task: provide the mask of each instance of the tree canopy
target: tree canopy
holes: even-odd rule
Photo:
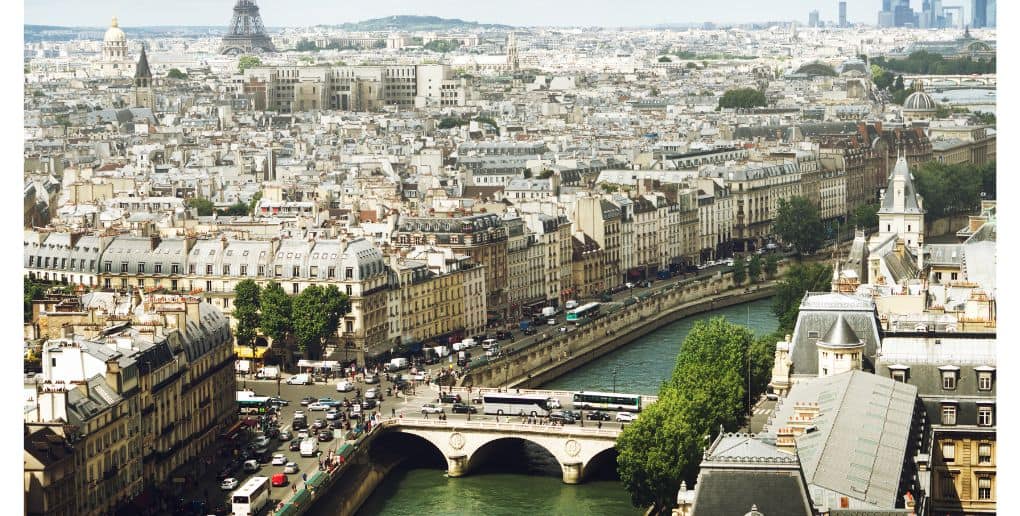
[[[791,244],[796,248],[798,253],[812,253],[822,246],[824,238],[824,228],[818,213],[817,207],[804,197],[794,196],[788,200],[779,198],[777,214],[774,221],[774,232],[786,243]]]
[[[968,163],[948,164],[930,161],[914,170],[914,183],[918,192],[923,198],[926,211],[926,218],[930,220],[950,215],[972,213],[979,209],[982,191],[986,198],[994,198],[996,186],[996,162],[990,162],[983,165],[976,165]]]
[[[741,88],[726,91],[719,101],[719,108],[741,108],[745,109],[749,108],[767,106],[768,102],[764,94],[753,88]]]
[[[963,75],[996,73],[996,57],[974,59],[970,57],[948,59],[941,55],[922,50],[914,52],[902,59],[887,59],[880,56],[872,59],[872,63],[882,68],[902,73],[928,75]]]
[[[829,291],[831,287],[832,271],[831,266],[815,263],[809,264],[795,263],[787,271],[783,279],[778,283],[776,293],[773,299],[772,311],[779,321],[779,328],[776,333],[792,333],[796,321],[800,304],[806,292],[814,292]]]
[[[759,254],[752,255],[749,263],[748,264],[748,276],[752,284],[758,282],[761,276],[762,272],[762,264],[761,259]]]
[[[424,49],[436,52],[445,53],[455,50],[461,46],[460,41],[454,40],[437,40],[439,39],[428,42],[430,43],[424,45]]]
[[[214,212],[214,205],[212,201],[203,198],[195,197],[196,198],[191,198],[186,201],[186,206],[197,209],[198,215],[201,216],[211,216]]]
[[[241,56],[238,61],[238,71],[243,74],[246,69],[254,67],[261,66],[262,63],[259,57],[255,56]]]
[[[878,226],[879,221],[877,213],[878,211],[878,203],[865,203],[857,206],[854,211],[849,221],[850,225],[855,226],[860,229],[874,228]]]
[[[280,284],[275,282],[271,282],[260,292],[261,327],[264,334],[270,337],[275,341],[284,341],[293,330],[292,323],[292,306],[291,299],[284,291]]]
[[[733,279],[736,285],[742,285],[746,281],[747,277],[744,261],[742,257],[736,256],[734,259],[734,264],[732,270]]]
[[[340,292],[334,284],[324,288],[317,285],[313,285],[306,288],[293,299],[293,322],[294,334],[299,348],[308,358],[317,358],[321,355],[322,345],[326,339],[336,334],[337,329],[340,318],[349,311],[350,305],[348,297]]]
[[[778,267],[779,257],[777,253],[768,253],[765,258],[763,269],[765,275],[768,280],[774,278],[778,271]]]
[[[186,79],[188,78],[187,74],[183,72],[177,68],[172,68],[167,72],[167,77],[171,79]]]
[[[23,282],[24,300],[24,322],[27,323],[32,321],[32,301],[43,298],[46,292],[46,286],[43,284],[29,278],[25,278]]]
[[[756,339],[751,331],[745,327],[730,323],[721,317],[698,322],[683,341],[672,375],[660,388],[658,401],[644,409],[637,420],[624,428],[617,442],[619,474],[635,506],[644,507],[654,503],[660,511],[671,508],[681,479],[691,483],[695,480],[703,449],[721,425],[725,431],[734,431],[741,425],[748,410],[748,384],[752,398],[764,390],[769,378],[774,350],[774,339],[770,336]]]
[[[259,313],[261,289],[253,279],[246,279],[237,283],[234,289],[235,293],[233,316],[237,321],[235,335],[238,345],[247,346],[254,346],[257,334],[257,330],[260,325],[260,317]]]

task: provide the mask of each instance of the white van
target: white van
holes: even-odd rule
[[[483,341],[482,346],[483,349],[488,350],[496,344],[496,339],[491,339],[491,338]]]
[[[461,349],[469,349],[477,345],[477,342],[472,338],[467,338],[461,341]]]
[[[310,375],[306,373],[302,373],[291,376],[287,379],[286,383],[290,385],[309,385],[312,383]]]
[[[317,455],[318,451],[318,443],[317,439],[313,437],[309,437],[302,441],[300,445],[300,455],[303,457],[312,457]]]
[[[568,300],[565,305],[565,309],[570,310],[574,309],[578,306],[578,302],[575,300]]]
[[[486,356],[489,357],[497,356],[499,353],[500,348],[498,344],[493,344],[488,348],[486,350]]]
[[[354,391],[356,387],[352,381],[346,380],[340,380],[336,386],[336,392],[349,392]]]

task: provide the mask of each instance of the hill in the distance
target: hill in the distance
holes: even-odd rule
[[[459,19],[449,19],[432,16],[418,16],[400,15],[366,20],[338,25],[339,28],[350,31],[377,31],[390,30],[413,31],[426,31],[433,30],[438,31],[476,29],[512,29],[512,26],[496,24],[481,24],[477,22],[466,21]]]

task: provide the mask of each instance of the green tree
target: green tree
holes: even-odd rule
[[[950,215],[972,213],[978,209],[982,193],[987,186],[992,186],[994,195],[994,179],[988,184],[987,178],[994,178],[994,163],[983,165],[976,165],[967,163],[957,164],[947,164],[931,161],[914,170],[914,184],[919,194],[923,197],[926,210],[926,219],[930,220]],[[992,170],[988,171],[984,167],[990,166]]]
[[[751,256],[751,259],[748,265],[748,276],[752,284],[757,283],[761,277],[762,271],[762,263],[759,254],[755,254]]]
[[[735,285],[740,286],[746,281],[747,277],[746,271],[743,258],[738,255],[734,257],[734,264],[732,268],[732,274]]]
[[[763,93],[753,88],[741,88],[726,91],[719,101],[719,108],[742,108],[744,109],[756,107],[767,106],[768,102]]]
[[[464,120],[456,118],[452,118],[446,117],[447,118],[442,118],[437,126],[440,129],[447,129],[464,125],[466,125],[468,122]]]
[[[292,318],[292,301],[280,285],[274,281],[265,286],[261,291],[259,299],[259,304],[261,312],[261,328],[264,334],[279,342],[285,342],[293,331]]]
[[[33,313],[32,304],[33,300],[41,299],[45,296],[46,290],[45,285],[29,278],[25,278],[23,283],[24,297],[24,322],[27,323],[31,322]]]
[[[257,56],[241,56],[238,61],[238,69],[239,73],[244,74],[245,70],[249,68],[261,66],[262,62]]]
[[[261,289],[255,281],[250,279],[246,279],[238,282],[234,289],[235,295],[233,315],[237,322],[235,334],[238,345],[243,346],[251,346],[254,350],[258,329],[260,325],[260,317],[259,313]]]
[[[975,119],[978,124],[991,125],[996,125],[996,114],[988,112],[977,111],[971,114]]]
[[[985,196],[982,198],[991,200],[996,198],[996,187],[997,183],[996,172],[996,161],[991,161],[980,167],[980,173],[982,180],[982,192]]]
[[[902,91],[905,89],[904,80],[902,75],[898,75],[895,79],[892,89],[895,91]]]
[[[855,209],[849,224],[861,229],[865,229],[877,227],[879,221],[877,213],[878,211],[878,203],[868,203],[858,205]]]
[[[768,253],[765,258],[763,268],[766,278],[770,279],[774,278],[778,271],[778,266],[779,258],[777,253]]]
[[[812,253],[822,246],[824,238],[824,227],[819,217],[817,207],[804,197],[794,196],[788,200],[779,198],[777,214],[774,221],[774,231],[785,243],[792,244],[796,249],[798,254],[803,253]]]
[[[658,62],[663,63],[670,63],[673,61],[667,56],[661,56],[658,58]]]
[[[776,294],[773,299],[772,311],[779,321],[779,333],[791,333],[794,328],[799,310],[799,306],[807,292],[827,292],[831,288],[832,270],[831,266],[815,263],[809,264],[795,263],[788,270],[782,281],[777,285]]]
[[[250,209],[249,205],[241,201],[238,201],[227,208],[223,210],[218,210],[219,215],[232,216],[243,216],[248,215]]]
[[[425,49],[436,52],[445,53],[455,50],[460,47],[460,42],[455,40],[451,41],[443,40],[434,40],[423,46]]]
[[[167,78],[180,80],[189,78],[186,74],[177,68],[171,68],[167,74]]]
[[[295,49],[297,51],[317,51],[319,50],[315,43],[311,41],[306,39],[302,39],[296,44]]]
[[[260,190],[254,194],[248,205],[249,213],[251,215],[255,215],[259,202],[262,198],[263,192]]]
[[[295,297],[293,301],[293,316],[294,334],[299,348],[308,358],[317,358],[321,356],[322,348],[326,340],[336,334],[340,318],[349,311],[350,306],[348,297],[340,292],[334,284],[326,288],[315,285],[308,287]]]
[[[188,207],[197,209],[198,215],[201,216],[211,216],[214,212],[214,205],[212,201],[203,198],[195,197],[187,200],[186,204]]]

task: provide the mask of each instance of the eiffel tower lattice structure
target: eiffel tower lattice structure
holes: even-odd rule
[[[227,33],[223,38],[220,48],[220,53],[234,55],[251,53],[259,51],[273,52],[277,51],[266,32],[257,6],[254,0],[237,0],[233,10],[233,16]]]

